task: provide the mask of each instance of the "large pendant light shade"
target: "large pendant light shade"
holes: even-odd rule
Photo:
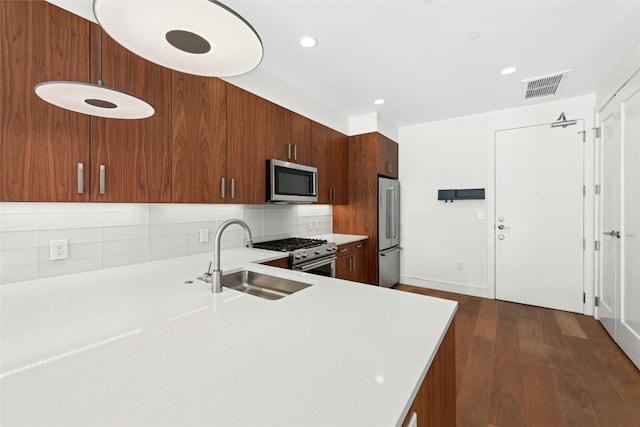
[[[223,77],[243,74],[253,69],[261,62],[263,54],[262,43],[258,35],[251,25],[235,12],[219,2],[211,0],[164,0],[152,1],[130,0],[94,0],[94,14],[100,25],[115,41],[134,53],[150,61],[165,67],[194,75]]]

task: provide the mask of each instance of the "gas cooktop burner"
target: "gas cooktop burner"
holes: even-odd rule
[[[276,251],[289,252],[300,249],[308,248],[312,248],[320,245],[327,244],[327,240],[304,238],[286,238],[282,239],[252,244],[254,248],[256,248]]]

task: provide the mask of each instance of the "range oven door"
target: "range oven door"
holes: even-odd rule
[[[301,271],[308,273],[315,274],[327,277],[335,277],[335,268],[336,256],[331,256],[323,258],[320,259],[316,259],[307,263],[304,263],[292,266],[292,270]]]

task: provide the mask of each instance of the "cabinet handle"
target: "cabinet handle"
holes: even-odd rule
[[[221,198],[224,199],[225,197],[225,188],[226,190],[225,181],[225,177],[222,177],[221,180]]]
[[[231,199],[235,199],[235,179],[233,178],[231,178]]]
[[[349,259],[349,271],[352,272],[353,270],[353,259],[351,256]]]
[[[294,160],[298,161],[296,160],[298,160],[297,157],[297,144],[295,144],[294,147]]]
[[[359,244],[355,247],[358,249],[362,248],[364,246],[361,244]]]
[[[103,163],[99,168],[99,194],[105,194],[106,180],[106,176],[105,178],[106,172],[106,167]]]
[[[388,173],[392,173],[393,171],[393,166],[391,162],[389,161],[385,162],[387,163],[387,171]]]
[[[341,253],[344,253],[348,251],[348,248],[343,248],[342,250],[341,248],[339,252]]]
[[[352,257],[353,263],[353,270],[351,271],[355,271],[356,269],[355,257],[356,256]]]
[[[289,144],[291,143],[287,144],[288,149],[287,147],[288,152],[287,157],[288,160],[291,160],[291,144]]]
[[[83,181],[83,163],[78,163],[77,166],[77,190],[78,194],[83,194],[84,190]]]

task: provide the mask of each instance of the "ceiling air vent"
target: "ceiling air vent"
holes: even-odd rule
[[[522,100],[524,101],[552,96],[556,95],[561,84],[565,81],[570,70],[545,76],[528,79],[522,81],[523,87]]]

